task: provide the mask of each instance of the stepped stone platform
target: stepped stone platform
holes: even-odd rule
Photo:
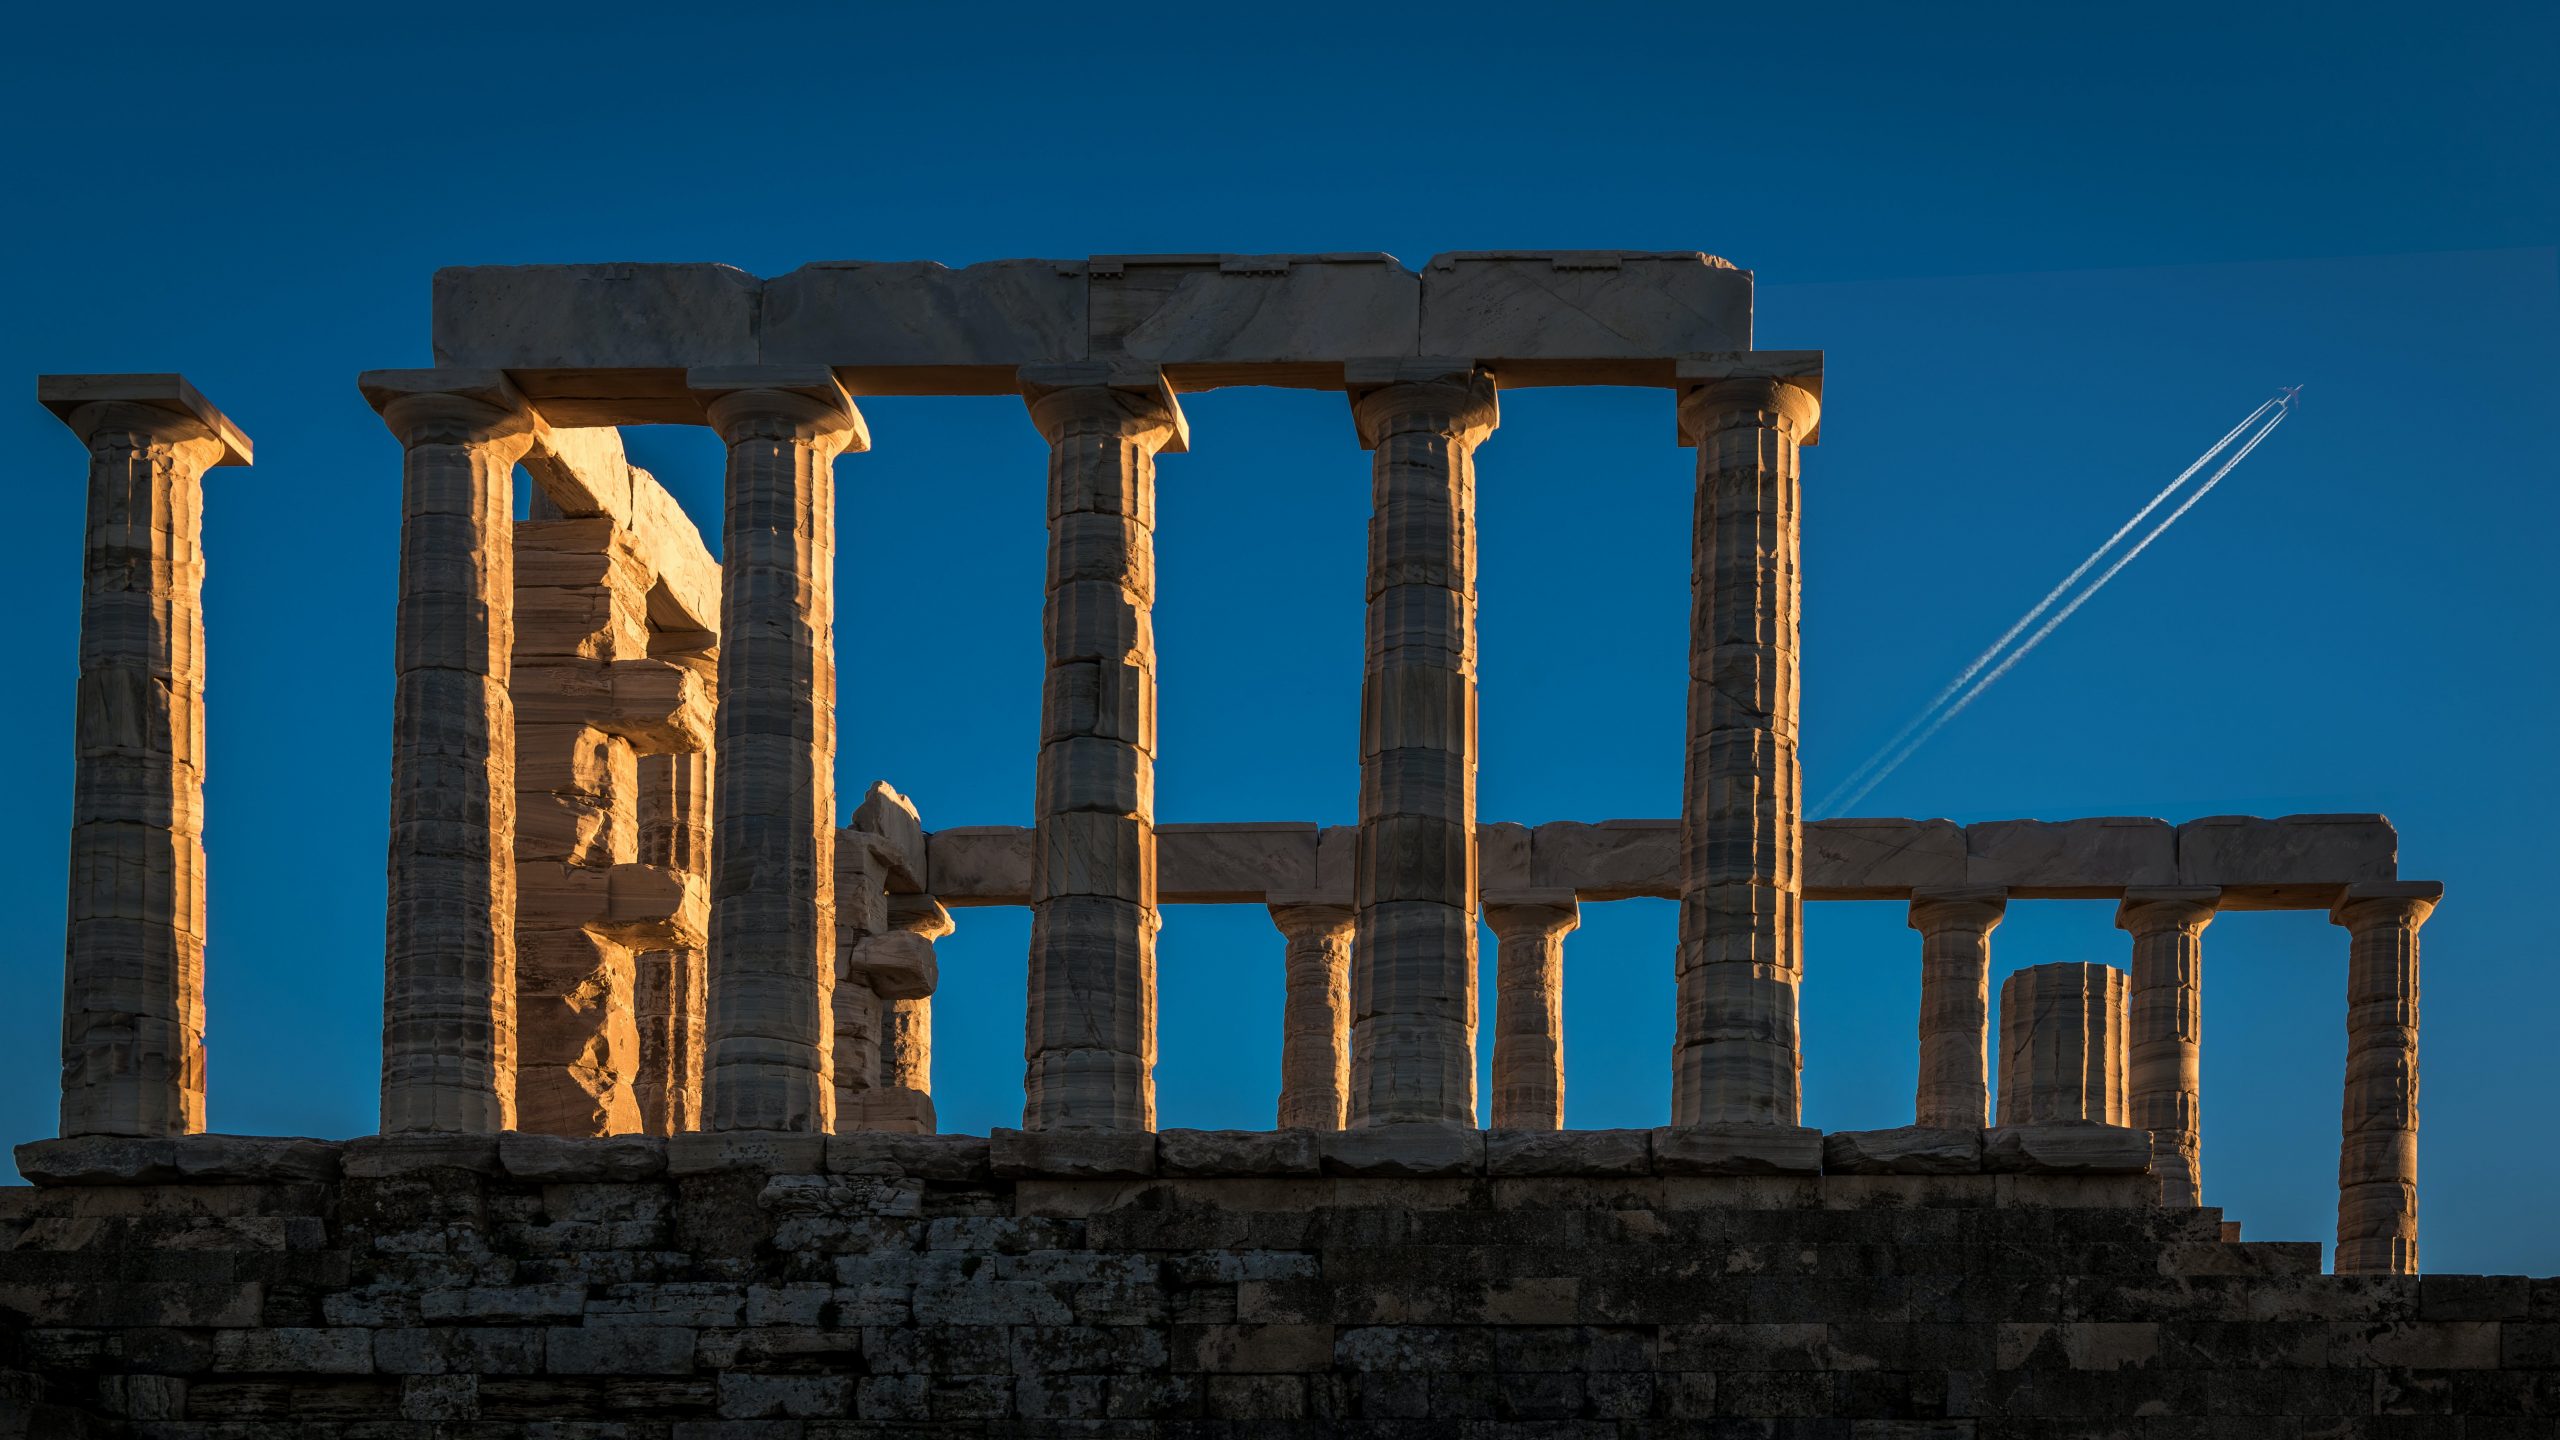
[[[2107,1126],[1990,1132],[1876,1132],[1814,1140],[1833,1170],[1937,1169],[1956,1173],[1803,1173],[1801,1131],[1775,1126],[1758,1162],[1731,1131],[1715,1164],[1657,1132],[1454,1132],[1438,1150],[1306,1132],[949,1136],[391,1137],[339,1142],[221,1138],[37,1143],[20,1152],[38,1186],[0,1189],[0,1310],[25,1319],[0,1335],[0,1384],[23,1435],[215,1440],[257,1436],[586,1440],[832,1440],[891,1435],[1827,1437],[1849,1440],[2063,1437],[2551,1436],[2560,1407],[2560,1279],[2320,1275],[2317,1244],[2239,1242],[2214,1208],[2164,1209],[2147,1173],[2058,1173],[2033,1159],[2062,1130],[2059,1165],[2107,1170]]]

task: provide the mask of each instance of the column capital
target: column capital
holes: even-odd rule
[[[1160,368],[1103,361],[1028,364],[1017,369],[1017,382],[1034,424],[1051,444],[1079,427],[1102,426],[1137,441],[1150,442],[1155,453],[1187,453],[1188,421]]]
[[[446,444],[496,448],[512,464],[530,450],[545,428],[539,416],[501,371],[486,369],[371,370],[358,375],[358,388],[404,446]]]
[[[729,444],[758,439],[808,444],[822,451],[828,460],[847,453],[863,453],[872,447],[865,417],[830,369],[822,366],[757,366],[696,367],[686,372],[686,387],[703,409],[706,422]]]
[[[2353,930],[2383,924],[2400,925],[2414,932],[2425,923],[2442,897],[2444,886],[2438,881],[2384,881],[2360,883],[2344,887],[2330,911],[2331,923]]]
[[[1480,442],[1499,425],[1498,385],[1493,374],[1467,358],[1399,357],[1345,362],[1345,383],[1363,449],[1374,449],[1389,432],[1423,430],[1450,435],[1471,446]]]
[[[1680,444],[1694,447],[1703,435],[1745,424],[1765,424],[1772,415],[1787,423],[1802,446],[1818,444],[1822,388],[1823,353],[1819,351],[1754,351],[1695,357],[1676,362]]]
[[[2138,936],[2175,931],[2199,932],[2215,918],[2223,893],[2219,887],[2191,886],[2187,887],[2128,887],[2122,895],[2115,921],[2116,927]]]
[[[887,898],[888,919],[894,927],[932,941],[946,937],[956,930],[956,923],[947,907],[933,895],[892,893]]]
[[[1579,914],[1576,892],[1566,887],[1538,887],[1524,889],[1487,891],[1480,897],[1486,921],[1503,941],[1559,935],[1578,928]]]
[[[1275,894],[1268,897],[1267,909],[1275,925],[1285,937],[1295,938],[1302,932],[1348,931],[1356,922],[1356,909],[1345,899],[1315,895],[1293,894]]]
[[[1976,929],[1988,934],[2004,918],[2008,892],[2004,886],[1938,886],[1913,889],[1907,920],[1908,928],[1926,933],[1950,929]]]
[[[251,440],[232,421],[202,396],[182,375],[171,373],[134,373],[126,374],[56,374],[37,377],[38,401],[90,445],[98,434],[120,430],[148,435],[156,445],[211,441],[217,448],[207,466],[250,465],[253,459]]]

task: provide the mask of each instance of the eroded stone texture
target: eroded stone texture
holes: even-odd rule
[[[2201,935],[2215,914],[2222,892],[2210,887],[2128,889],[2118,908],[2117,924],[2133,936],[2128,1029],[2128,1122],[2152,1135],[2152,1170],[2161,1179],[2163,1204],[2182,1207],[2200,1205]]]
[[[1352,1064],[1347,1124],[1356,1127],[1417,1122],[1476,1125],[1476,726],[1474,450],[1499,422],[1494,380],[1463,362],[1405,362],[1353,368],[1353,409],[1362,445],[1373,452],[1373,513],[1370,525],[1352,989]]]
[[[677,870],[640,854],[642,758],[702,750],[713,724],[705,656],[682,663],[654,657],[648,599],[655,581],[636,532],[613,518],[533,518],[514,527],[516,631],[510,689],[517,713],[517,1102],[519,1130],[578,1138],[646,1130],[641,1107],[642,1040],[641,953],[699,954],[704,943],[703,861]],[[653,1030],[681,1024],[661,1003],[677,983],[678,961],[653,961]],[[663,915],[612,903],[654,887],[672,902]],[[661,815],[656,850],[674,854],[673,815]]]
[[[1303,1138],[1104,1135],[862,1136],[771,1146],[718,1135],[580,1142],[489,1137],[473,1163],[386,1170],[380,1140],[343,1147],[343,1175],[265,1175],[250,1183],[0,1189],[0,1306],[10,1338],[0,1402],[33,1400],[32,1436],[152,1439],[841,1440],[853,1435],[1398,1436],[1515,1440],[1686,1435],[1894,1440],[2061,1440],[2088,1435],[2542,1437],[2560,1368],[2549,1321],[2560,1283],[2516,1277],[2325,1277],[2314,1245],[2223,1242],[2219,1212],[2161,1209],[2138,1174],[1653,1177],[1631,1169],[1643,1136],[1530,1135],[1528,1179],[1501,1179],[1503,1158],[1453,1139],[1445,1175],[1306,1175]]]
[[[200,1132],[205,1124],[203,759],[204,687],[202,475],[210,466],[249,463],[247,441],[177,376],[49,376],[39,381],[39,395],[89,448],[63,1021],[61,1135],[160,1136]]]
[[[2419,973],[2419,931],[2442,897],[2439,883],[2394,881],[2348,886],[2330,915],[2350,935],[2347,996],[2347,1057],[2342,1115],[2339,1218],[2334,1267],[2338,1274],[2406,1274],[2418,1271],[2417,1188]]]
[[[1044,625],[1047,660],[1035,804],[1033,917],[1026,1030],[1025,1129],[1152,1130],[1154,1123],[1156,878],[1153,791],[1155,683],[1152,625],[1155,456],[1187,445],[1183,418],[1160,374],[1078,365],[1025,368],[1020,379],[1032,419],[1050,445],[1048,597]]]
[[[1797,997],[1802,965],[1802,800],[1797,728],[1800,697],[1800,448],[1819,419],[1819,398],[1804,386],[1772,378],[1712,380],[1682,397],[1679,411],[1682,440],[1697,450],[1690,678],[1682,820],[1682,875],[1672,1113],[1674,1125],[1795,1123],[1801,1111]]]
[[[1562,1013],[1564,936],[1579,926],[1579,910],[1569,889],[1487,893],[1484,913],[1497,938],[1497,1003],[1491,1079],[1491,1126],[1498,1130],[1554,1130],[1563,1128],[1564,1086]]]
[[[1448,252],[1431,257],[1422,272],[1420,344],[1422,354],[1468,354],[1501,359],[1535,381],[1541,360],[1603,357],[1665,361],[1673,356],[1745,350],[1751,345],[1752,276],[1703,252],[1555,251]]]
[[[1272,903],[1268,912],[1285,939],[1282,1077],[1275,1124],[1282,1129],[1338,1130],[1346,1124],[1350,1074],[1350,974],[1356,911],[1348,905],[1290,900]]]
[[[538,422],[496,372],[368,373],[361,386],[404,446],[402,556],[397,624],[381,1125],[383,1132],[495,1132],[515,1128],[516,1016],[515,713],[509,692],[513,623],[512,474],[533,443]]]
[[[2099,964],[2056,963],[2025,968],[2009,975],[2002,985],[1998,1123],[2003,1128],[2084,1122],[2120,1127],[2126,1125],[2127,975],[2123,970]]]
[[[930,987],[922,993],[902,994],[884,1001],[879,1084],[866,1114],[866,1128],[925,1134],[938,1128],[931,1083],[933,996]],[[891,925],[924,944],[930,979],[933,943],[952,933],[956,926],[948,909],[930,895],[891,895],[889,899]]]
[[[931,1000],[939,982],[934,942],[953,931],[952,918],[936,897],[920,890],[928,868],[926,838],[914,802],[884,782],[875,782],[853,815],[853,823],[839,834],[837,862],[838,973],[835,993],[837,1132],[932,1133],[937,1123],[931,1093]]]
[[[2005,913],[2006,892],[1996,887],[1950,887],[1916,891],[1910,904],[1908,924],[1923,935],[1919,1037],[1920,1057],[1915,1102],[1915,1126],[1979,1130],[1989,1123],[1987,1057],[1989,1004],[1990,938]]]
[[[704,1031],[708,992],[707,934],[684,944],[641,949],[635,956],[635,1000],[639,1047],[634,1091],[642,1132],[661,1136],[700,1129]],[[707,893],[710,850],[712,756],[707,748],[699,753],[644,756],[636,764],[639,789],[637,840],[639,862],[701,879]]]
[[[744,369],[693,373],[690,380],[727,448],[718,721],[716,728],[704,1125],[713,1130],[824,1132],[833,1124],[834,841],[835,678],[833,656],[834,460],[870,444],[861,414],[826,370]]]

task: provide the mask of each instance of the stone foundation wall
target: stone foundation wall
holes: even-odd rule
[[[1044,1147],[1038,1137],[463,1138],[335,1143],[194,1139],[29,1146],[37,1187],[0,1189],[0,1435],[508,1440],[830,1440],[921,1431],[1016,1435],[1720,1436],[1938,1440],[1996,1436],[2551,1437],[2560,1407],[2560,1281],[2502,1277],[2327,1277],[2314,1245],[2229,1242],[2217,1211],[2159,1209],[2150,1177],[2031,1174],[1736,1176],[1658,1174],[1642,1132],[1462,1147],[1420,1175],[1351,1174],[1395,1165],[1297,1134],[1192,1138],[1171,1133]]]

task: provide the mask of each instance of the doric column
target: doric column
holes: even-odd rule
[[[639,1038],[636,1092],[642,1133],[666,1136],[700,1129],[704,1026],[707,992],[706,950],[699,943],[641,950],[635,957],[635,1000]],[[637,850],[639,862],[696,877],[708,877],[710,856],[712,753],[708,751],[647,756],[638,760]]]
[[[2121,1126],[2126,1123],[2126,1003],[2129,986],[2126,972],[2106,965],[2063,962],[2029,967],[2012,973],[2002,984],[1998,1122],[2003,1126],[2086,1121]]]
[[[877,1126],[931,1134],[938,1128],[931,1083],[932,1029],[932,997],[930,993],[884,1000],[880,1044],[879,1082],[874,1107],[883,1115]],[[954,932],[955,923],[949,910],[931,895],[896,894],[888,897],[889,919],[896,928],[930,945]]]
[[[204,686],[202,475],[209,466],[250,464],[247,438],[178,375],[41,376],[38,396],[89,448],[63,1021],[61,1135],[159,1136],[203,1131],[205,1121],[203,764]]]
[[[1049,557],[1044,632],[1047,660],[1035,798],[1034,913],[1029,959],[1024,1128],[1154,1129],[1156,871],[1154,822],[1155,678],[1152,627],[1155,456],[1187,448],[1185,420],[1161,374],[1081,364],[1025,367],[1019,381],[1032,418],[1051,448],[1048,472]]]
[[[1987,1053],[1989,1006],[1990,936],[2004,917],[2007,891],[2000,887],[1933,887],[1916,890],[1909,905],[1908,926],[1921,933],[1923,942],[1919,1035],[1919,1061],[1914,1123],[1920,1126],[1977,1129],[1989,1124]]]
[[[1476,730],[1474,450],[1499,422],[1494,378],[1466,363],[1423,360],[1354,364],[1346,369],[1360,441],[1373,455],[1355,898],[1357,913],[1352,982],[1352,1050],[1348,1122],[1353,1127],[1422,1121],[1476,1127]]]
[[[1485,897],[1485,916],[1497,938],[1497,1008],[1491,1079],[1491,1126],[1501,1129],[1563,1129],[1564,1090],[1562,1012],[1564,936],[1579,926],[1578,905],[1571,889],[1521,891]]]
[[[1800,446],[1808,442],[1820,409],[1814,390],[1777,378],[1714,379],[1684,395],[1678,407],[1682,440],[1697,449],[1689,703],[1682,822],[1683,862],[1672,1110],[1674,1125],[1749,1123],[1796,1124],[1801,1112],[1798,1023],[1802,922],[1802,796],[1798,756],[1799,664]]]
[[[1349,975],[1356,912],[1349,906],[1300,897],[1274,897],[1268,912],[1285,939],[1285,989],[1281,1087],[1277,1107],[1276,1127],[1339,1130],[1344,1126],[1350,1068]]]
[[[2128,1073],[2130,1125],[2150,1131],[2153,1173],[2160,1179],[2163,1205],[2188,1209],[2200,1205],[2201,935],[2214,916],[2222,892],[2216,887],[2129,888],[2120,903],[2116,924],[2133,936],[2129,1010]]]
[[[497,371],[370,371],[358,383],[404,446],[402,549],[397,623],[381,1124],[383,1132],[491,1132],[515,1128],[516,1015],[515,728],[511,698],[513,473],[541,424]]]
[[[2349,886],[2331,911],[2331,921],[2349,931],[2347,1037],[2335,1274],[2418,1272],[2417,1183],[2419,996],[2419,930],[2442,897],[2442,885],[2434,882],[2378,882]]]
[[[833,1124],[832,990],[836,958],[833,910],[835,679],[833,655],[834,460],[870,447],[863,417],[830,373],[822,368],[746,367],[689,372],[688,381],[727,447],[718,695],[714,740],[712,867],[704,1108],[705,1129],[827,1132]]]

